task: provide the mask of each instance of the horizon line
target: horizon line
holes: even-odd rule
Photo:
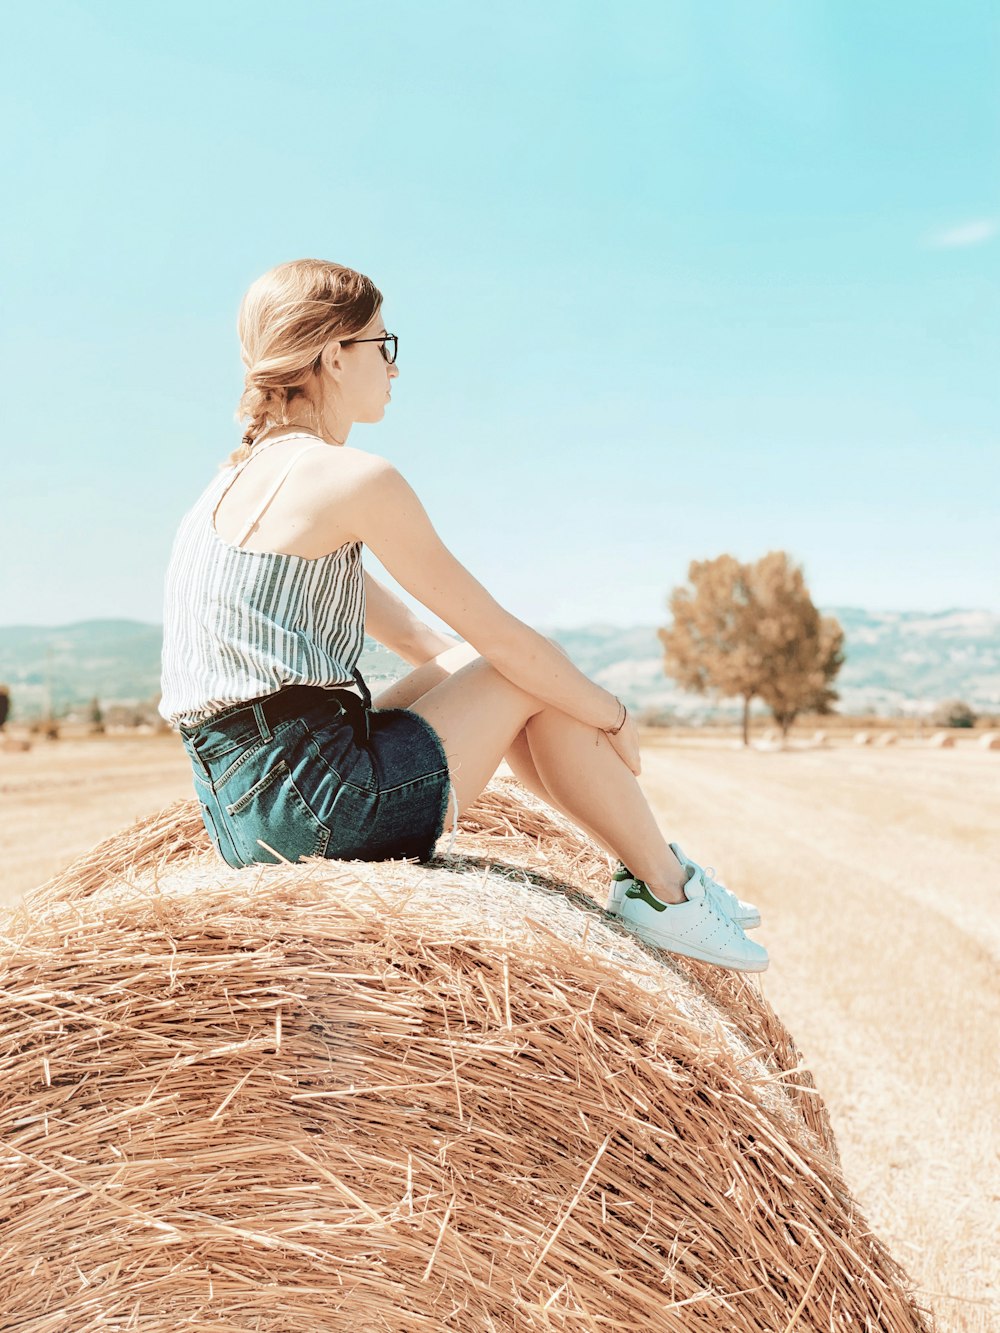
[[[923,608],[869,607],[854,603],[837,603],[817,606],[820,612],[861,612],[868,615],[892,615],[932,617],[966,613],[1000,616],[1000,608],[955,605],[928,610]],[[62,623],[19,621],[0,624],[0,630],[67,630],[95,624],[121,624],[161,630],[163,621],[149,621],[127,616],[95,616]],[[626,622],[596,617],[571,624],[555,625],[539,620],[547,629],[569,631],[604,627],[618,629],[635,629],[655,627],[655,621],[633,620]]]

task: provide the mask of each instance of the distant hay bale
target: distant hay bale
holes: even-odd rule
[[[10,1326],[42,1333],[86,1333],[101,1328],[420,1333],[532,1330],[886,1330],[926,1330],[900,1269],[872,1233],[844,1184],[825,1108],[788,1034],[752,978],[647,949],[601,910],[610,858],[509,780],[496,780],[462,822],[455,854],[430,863],[316,861],[230,870],[209,850],[195,802],[180,802],[102,844],[6,914],[0,948],[3,1039],[0,1305]]]
[[[879,733],[875,741],[875,745],[881,748],[892,746],[897,744],[897,736],[895,732],[887,730]]]
[[[939,731],[930,738],[930,746],[937,748],[954,748],[955,744],[955,737],[950,733],[946,731]]]
[[[827,744],[828,740],[828,734],[826,730],[819,729],[814,732],[812,744],[816,746],[822,746]]]
[[[1000,732],[984,732],[978,739],[978,744],[981,748],[989,750],[1000,750]]]
[[[853,738],[854,744],[861,746],[867,746],[872,744],[872,737],[870,732],[864,731],[855,734]]]

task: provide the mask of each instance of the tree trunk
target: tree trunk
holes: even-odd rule
[[[744,696],[743,723],[743,742],[744,746],[749,746],[749,715],[751,696]]]

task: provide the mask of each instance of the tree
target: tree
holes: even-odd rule
[[[673,624],[657,631],[664,648],[664,671],[684,687],[699,693],[713,691],[724,697],[743,697],[743,741],[749,744],[749,709],[755,696],[767,702],[784,736],[798,714],[805,711],[828,712],[837,695],[829,686],[843,662],[843,632],[835,619],[821,616],[810,599],[801,570],[784,552],[777,551],[747,565],[726,554],[713,560],[691,562],[688,573],[689,587],[675,588],[668,602]]]
[[[89,709],[89,716],[90,730],[91,734],[105,734],[105,729],[104,718],[99,699],[95,696],[92,700]]]
[[[2,731],[9,715],[10,705],[10,694],[9,687],[5,684],[0,684],[0,731]]]
[[[802,712],[828,713],[838,696],[830,685],[844,663],[844,632],[834,617],[822,617],[809,596],[801,567],[793,563],[784,551],[770,552],[748,569],[753,601],[758,613],[753,630],[758,642],[757,653],[765,668],[757,692],[770,709],[785,738],[796,717]]]
[[[751,594],[745,566],[728,554],[712,560],[691,562],[688,573],[690,588],[676,587],[668,602],[674,623],[657,631],[665,652],[664,671],[681,685],[697,693],[718,692],[722,697],[744,697],[744,742],[748,741],[748,705],[759,689],[760,665],[753,652]]]
[[[977,716],[970,706],[965,702],[960,700],[952,700],[940,705],[934,715],[935,725],[956,728],[971,728],[975,726]]]

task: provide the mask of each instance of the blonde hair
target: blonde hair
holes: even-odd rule
[[[354,270],[327,260],[303,259],[280,264],[254,281],[243,298],[237,322],[245,373],[244,389],[235,417],[240,424],[248,423],[240,446],[228,459],[232,464],[248,457],[258,436],[270,426],[289,424],[289,403],[304,394],[304,387],[318,366],[321,352],[330,340],[350,338],[364,330],[382,306],[382,295],[369,278]]]

